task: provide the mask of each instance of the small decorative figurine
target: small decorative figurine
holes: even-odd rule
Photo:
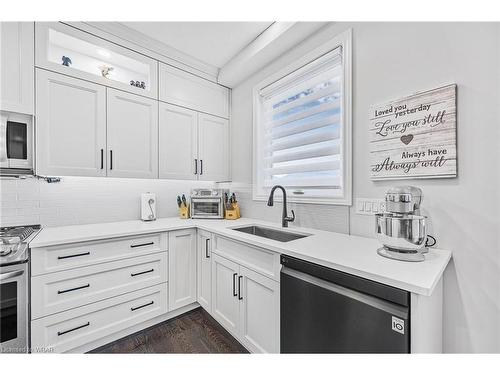
[[[145,89],[146,87],[146,85],[144,81],[138,82],[140,81],[136,81],[132,80],[130,81],[130,85],[135,86],[135,87]]]
[[[68,65],[72,64],[72,62],[70,58],[65,56],[62,56],[62,65],[65,66],[70,66]]]
[[[107,78],[108,74],[112,71],[114,70],[114,68],[110,66],[104,65],[100,65],[99,68],[103,77]]]

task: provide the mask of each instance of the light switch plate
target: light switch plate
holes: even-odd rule
[[[365,215],[371,215],[382,212],[385,212],[385,200],[381,199],[369,198],[356,198],[356,214]]]

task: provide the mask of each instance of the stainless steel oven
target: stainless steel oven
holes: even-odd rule
[[[0,176],[15,176],[33,174],[33,143],[34,134],[32,120],[32,116],[0,111]]]
[[[224,194],[227,194],[227,190],[221,189],[194,189],[191,193],[191,203],[190,207],[191,211],[191,218],[197,219],[202,218],[207,218],[220,219],[224,218]]]
[[[0,353],[25,353],[29,351],[29,243],[41,230],[40,225],[30,225],[28,226],[0,227]]]
[[[27,299],[28,293],[28,262],[2,267],[0,269],[0,353],[24,353],[28,351],[28,303]]]

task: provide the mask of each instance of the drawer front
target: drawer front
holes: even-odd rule
[[[31,249],[31,259],[32,275],[40,275],[58,271],[81,267],[99,263],[128,258],[167,250],[166,232],[165,234],[157,234],[96,241],[83,242],[70,245],[63,245],[40,248]]]
[[[80,346],[161,315],[167,313],[167,284],[163,283],[152,287],[129,293],[116,297],[68,311],[32,321],[31,325],[32,331],[32,347],[34,352],[43,348],[49,348],[56,352],[64,352]]]
[[[279,282],[280,262],[279,254],[262,248],[249,245],[220,236],[216,236],[213,251],[214,252],[224,257],[273,279]]]
[[[167,282],[167,253],[154,254],[111,262],[39,276],[31,277],[31,304],[32,318],[37,319],[42,317],[129,292],[162,283]]]

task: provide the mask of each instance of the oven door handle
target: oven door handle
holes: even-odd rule
[[[3,162],[7,161],[7,117],[3,115],[1,116],[0,117],[0,162]]]
[[[20,276],[24,274],[24,270],[19,270],[17,271],[16,271],[0,274],[0,280],[6,280],[14,278]]]

